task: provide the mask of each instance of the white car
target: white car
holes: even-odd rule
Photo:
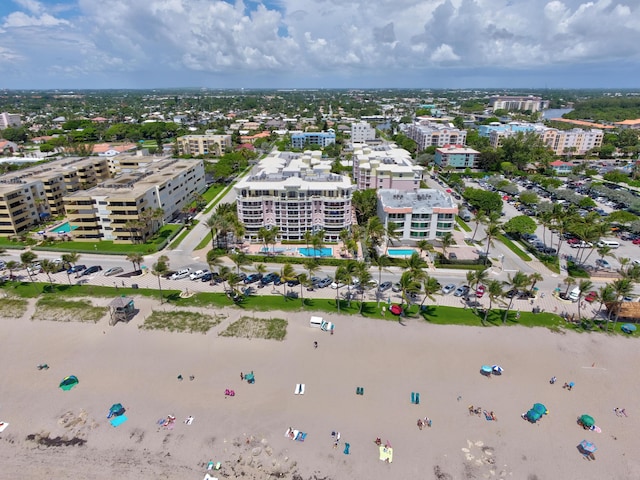
[[[208,273],[210,272],[206,269],[203,270],[198,270],[190,274],[189,277],[192,280],[196,280],[200,279]]]
[[[123,267],[111,267],[105,271],[103,275],[106,276],[110,276],[118,274],[123,272],[124,271]]]
[[[455,286],[457,285],[452,283],[444,286],[441,291],[443,292],[441,293],[445,295],[449,294],[455,290],[457,286]]]
[[[333,289],[337,289],[342,288],[346,286],[345,283],[341,282],[337,282],[335,281],[331,283],[330,287]]]
[[[191,271],[190,267],[185,269],[182,269],[176,272],[170,276],[171,281],[172,280],[177,280],[186,278],[190,275]]]

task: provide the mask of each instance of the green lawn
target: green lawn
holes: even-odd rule
[[[525,261],[531,261],[532,259],[528,254],[523,251],[513,242],[509,238],[504,235],[500,235],[499,240],[503,243],[514,253],[520,258]]]
[[[11,249],[24,249],[26,246],[26,244],[21,242],[13,241],[10,240],[9,237],[4,236],[0,236],[0,248]]]
[[[207,234],[200,243],[196,246],[195,250],[199,250],[204,248],[210,244],[212,240],[212,235],[210,231]]]
[[[456,216],[456,220],[458,225],[466,232],[472,232],[472,229],[468,226],[466,222],[458,216]]]
[[[204,199],[206,200],[207,204],[213,200],[217,195],[225,189],[225,186],[222,184],[213,184],[202,194]]]
[[[151,239],[142,244],[117,244],[112,241],[102,241],[90,242],[80,241],[58,242],[36,247],[33,250],[58,251],[71,251],[81,253],[95,253],[123,255],[131,253],[136,253],[147,254],[154,253],[165,247],[168,242],[182,227],[181,225],[168,224],[161,227]]]
[[[198,224],[200,222],[197,220],[193,220],[190,226],[189,227],[185,227],[183,230],[175,239],[169,246],[169,249],[174,249],[178,247],[179,245],[186,237],[192,230],[194,226]]]

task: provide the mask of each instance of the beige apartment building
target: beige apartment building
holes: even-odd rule
[[[74,240],[84,241],[111,240],[120,243],[143,242],[165,223],[179,214],[185,206],[192,202],[195,195],[204,192],[206,188],[204,166],[203,161],[168,159],[152,163],[148,168],[124,174],[103,182],[91,189],[70,194],[64,197],[65,209]],[[156,216],[156,211],[162,214]]]
[[[178,151],[180,155],[190,155],[194,156],[207,155],[221,156],[227,150],[232,148],[232,139],[231,135],[222,135],[207,134],[203,135],[188,135],[177,138]]]

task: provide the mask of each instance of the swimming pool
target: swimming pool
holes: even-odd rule
[[[302,255],[308,257],[328,257],[333,256],[333,252],[332,248],[325,247],[320,249],[306,248],[298,248],[298,252]]]
[[[393,256],[410,256],[417,251],[414,249],[388,249],[388,255]]]
[[[70,222],[66,222],[61,225],[55,229],[52,230],[53,233],[61,234],[65,234],[68,233],[73,230],[77,229],[78,227],[73,226],[72,228],[69,223]]]

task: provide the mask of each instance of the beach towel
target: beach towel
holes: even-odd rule
[[[350,445],[349,443],[345,443],[345,447],[343,452],[345,455],[349,455],[350,453]]]
[[[297,383],[294,392],[295,396],[296,395],[300,394],[301,388],[301,384]]]
[[[128,419],[125,415],[121,415],[111,419],[110,422],[113,427],[117,427],[119,426],[128,420]]]
[[[207,473],[204,478],[204,480],[219,480],[215,477],[214,477]]]
[[[290,428],[285,432],[285,437],[290,438],[288,439],[294,440],[297,436],[299,432],[298,430],[294,430]]]
[[[184,422],[187,425],[191,425],[193,423],[194,417],[192,416],[190,416],[186,418]]]
[[[7,422],[0,422],[0,432],[4,431],[9,425],[9,423]]]
[[[492,418],[486,410],[484,410],[483,413],[485,417],[485,418],[487,421],[491,421],[493,420]]]
[[[307,433],[303,432],[297,432],[299,433],[295,436],[295,440],[298,441],[304,442],[307,436]]]
[[[385,461],[389,463],[392,463],[393,459],[393,450],[391,447],[381,446],[379,448],[379,458],[381,461]]]

